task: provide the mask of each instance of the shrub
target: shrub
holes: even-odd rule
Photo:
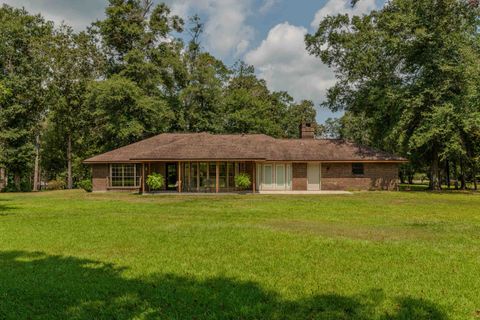
[[[161,174],[157,173],[153,173],[149,175],[148,176],[146,182],[146,183],[152,191],[153,190],[159,190],[164,186],[165,180],[164,182],[164,178]]]
[[[57,178],[57,179],[52,180],[47,183],[46,189],[49,190],[60,190],[65,189],[66,185],[65,181]]]
[[[80,181],[77,183],[77,186],[81,188],[87,192],[92,192],[93,188],[92,181],[89,179],[85,179]]]
[[[237,188],[246,189],[250,187],[251,185],[251,180],[249,175],[245,173],[241,173],[235,176],[235,185]]]

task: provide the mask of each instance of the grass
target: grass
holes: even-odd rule
[[[62,191],[31,194],[0,194],[0,319],[390,319],[478,319],[480,315],[480,195],[472,193],[384,192],[358,193],[351,195],[307,196],[240,195],[236,196],[144,196],[125,194],[88,194],[81,191]]]

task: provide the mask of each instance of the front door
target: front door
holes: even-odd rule
[[[316,191],[320,190],[320,165],[317,163],[308,163],[307,168],[307,190],[312,191]]]
[[[177,174],[177,163],[167,163],[166,166],[166,189],[169,190],[176,190],[177,188],[178,175]]]

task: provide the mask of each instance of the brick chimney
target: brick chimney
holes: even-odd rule
[[[315,130],[314,126],[310,123],[309,122],[305,122],[300,125],[300,138],[303,139],[314,139],[315,137]]]

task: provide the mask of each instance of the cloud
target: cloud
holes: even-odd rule
[[[247,18],[251,13],[252,0],[246,0],[240,1],[234,0],[179,0],[175,1],[171,1],[172,12],[185,18],[196,13],[202,13],[207,15],[207,19],[205,22],[204,36],[206,49],[223,58],[232,56],[236,58],[239,57],[246,51],[254,37],[254,29],[246,23]]]
[[[265,79],[270,89],[277,91],[287,91],[298,101],[304,99],[308,99],[314,101],[317,105],[325,99],[326,90],[335,84],[335,78],[333,72],[317,58],[309,55],[305,48],[304,37],[307,32],[307,28],[292,25],[286,22],[274,26],[269,32],[265,40],[255,49],[246,54],[245,59],[247,63],[255,66],[259,77]],[[319,118],[325,118],[333,114],[323,109],[320,112]]]
[[[278,0],[264,0],[263,4],[260,8],[259,11],[261,14],[265,14],[280,1]]]
[[[98,19],[101,19],[104,15],[104,9],[107,3],[103,0],[92,0],[70,1],[69,0],[67,5],[65,0],[1,0],[0,2],[18,8],[23,7],[32,14],[36,14],[40,13],[48,20],[54,21],[56,24],[60,24],[62,21],[71,26],[77,31],[83,30],[93,22]]]
[[[367,13],[375,9],[376,5],[375,0],[364,0],[360,1],[352,8],[351,4],[351,0],[329,0],[321,9],[316,12],[314,19],[311,24],[311,28],[317,28],[321,20],[327,16],[335,15],[339,14],[360,15]]]

